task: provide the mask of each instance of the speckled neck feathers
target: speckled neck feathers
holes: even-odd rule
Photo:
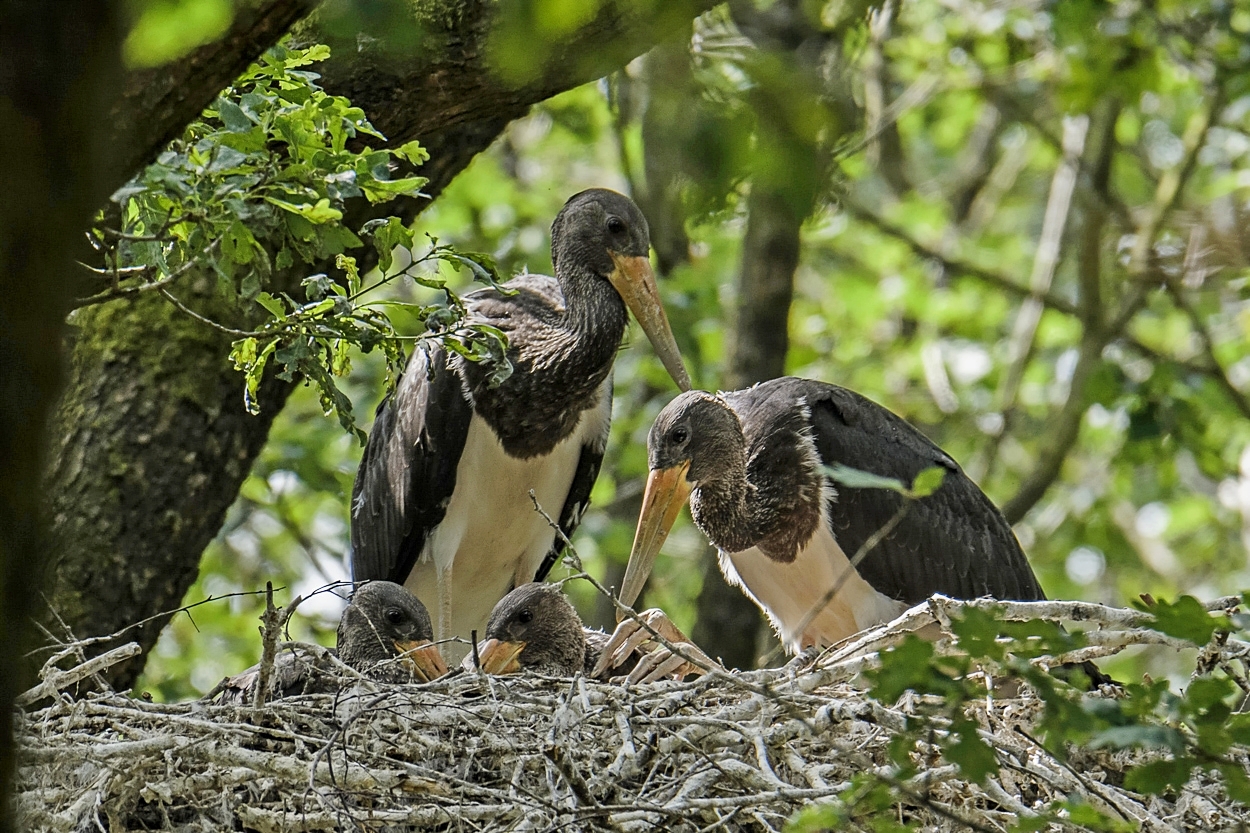
[[[470,302],[474,318],[502,329],[512,340],[507,354],[514,371],[504,383],[493,389],[487,384],[491,368],[465,361],[460,365],[477,412],[486,420],[511,457],[526,458],[546,453],[574,431],[582,412],[598,405],[599,390],[611,369],[628,321],[624,303],[605,277],[572,267],[558,269],[558,282],[541,276],[520,276],[506,285],[518,293],[507,298],[491,289],[474,295]]]
[[[810,436],[807,409],[799,406],[762,423],[763,431],[754,432],[747,426],[733,453],[725,454],[713,475],[697,481],[690,500],[692,516],[699,527],[718,548],[733,553],[755,547],[775,561],[793,562],[799,549],[810,540],[820,522],[826,487],[820,460]],[[717,406],[729,410],[728,406],[719,402]]]

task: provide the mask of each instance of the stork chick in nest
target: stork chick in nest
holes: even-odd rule
[[[436,645],[432,643],[433,631],[430,617],[424,605],[401,585],[384,581],[373,581],[358,586],[343,614],[337,632],[337,656],[347,666],[375,680],[394,684],[430,681],[446,674],[447,667]],[[334,693],[342,687],[343,679],[334,673],[331,662],[312,658],[292,651],[285,651],[276,657],[269,683],[268,699],[315,693]],[[225,704],[246,704],[252,702],[260,675],[260,666],[256,665],[222,682],[214,692],[220,692],[219,702]]]

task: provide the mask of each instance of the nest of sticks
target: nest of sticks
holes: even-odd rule
[[[988,695],[967,709],[996,753],[1001,773],[978,785],[941,757],[931,733],[911,749],[921,774],[902,780],[886,746],[926,704],[914,695],[888,705],[866,696],[860,673],[879,662],[877,652],[923,625],[942,627],[963,603],[938,597],[816,659],[803,656],[783,668],[629,687],[574,678],[492,677],[463,672],[426,685],[386,686],[356,678],[339,695],[308,695],[248,708],[205,703],[153,704],[111,693],[74,698],[63,690],[128,652],[126,645],[84,667],[49,673],[40,687],[24,695],[16,726],[20,746],[16,809],[25,830],[176,830],[428,830],[780,830],[799,809],[836,798],[867,772],[889,783],[898,801],[888,812],[914,829],[1002,831],[1053,802],[1076,798],[1143,831],[1247,830],[1247,809],[1226,799],[1218,779],[1199,772],[1173,797],[1144,796],[1123,788],[1123,773],[1160,752],[1074,750],[1067,761],[1056,760],[1031,738],[1044,704],[1026,686],[1008,696]],[[1144,644],[1185,645],[1145,626],[1143,614],[1082,602],[1008,603],[1005,618],[1093,622],[1081,660]],[[1245,663],[1249,644],[1232,638],[1208,647],[1205,662]],[[1245,748],[1229,753],[1246,765]]]

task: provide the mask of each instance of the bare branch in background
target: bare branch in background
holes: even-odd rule
[[[1011,429],[1015,414],[1019,387],[1032,356],[1038,327],[1045,305],[1038,299],[1049,292],[1062,255],[1062,244],[1089,126],[1089,118],[1085,116],[1070,116],[1064,119],[1063,156],[1053,176],[1029,284],[1030,294],[1019,309],[1007,347],[1007,366],[998,391],[998,410],[1002,418],[997,432],[992,435],[983,452],[984,465],[973,467],[975,480],[991,475],[1002,439]]]
[[[883,46],[888,39],[895,10],[895,0],[887,0],[881,6],[869,12],[869,39],[864,71],[864,100],[866,157],[870,165],[879,171],[886,182],[897,196],[912,189],[906,171],[906,160],[897,128],[897,113],[887,114],[886,99],[891,84]]]

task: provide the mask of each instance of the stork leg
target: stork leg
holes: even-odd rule
[[[444,640],[452,637],[452,571],[453,564],[449,563],[436,565],[437,612],[438,640]]]

